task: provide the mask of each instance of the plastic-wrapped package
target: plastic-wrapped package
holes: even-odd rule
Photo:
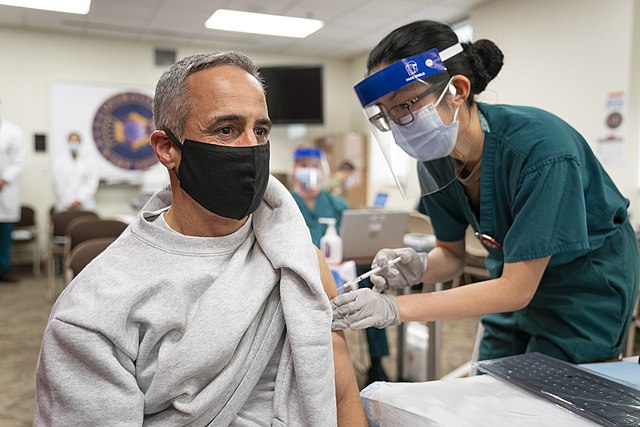
[[[397,383],[375,382],[361,391],[360,395],[371,426],[378,427],[418,427],[422,426],[491,427],[499,426],[520,427],[572,427],[595,426],[593,422],[572,413],[539,397],[530,394],[514,386],[488,375],[481,375],[468,378],[412,383]]]

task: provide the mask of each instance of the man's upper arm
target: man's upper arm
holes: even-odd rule
[[[335,281],[329,267],[328,266],[325,258],[320,251],[316,248],[320,269],[321,280],[324,288],[325,292],[330,300],[337,296],[338,293]]]
[[[59,425],[143,425],[144,397],[134,377],[135,363],[102,334],[52,318],[43,337],[36,375],[36,404],[34,418],[34,425],[54,426]]]
[[[365,413],[361,402],[351,357],[347,345],[345,336],[343,331],[332,331],[332,341],[334,356],[335,378],[336,393],[338,417],[338,424],[341,426],[364,426],[368,425]],[[334,278],[321,252],[317,250],[320,269],[320,274],[324,289],[329,299],[335,298],[338,294]]]

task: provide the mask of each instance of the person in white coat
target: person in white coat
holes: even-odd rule
[[[95,210],[95,195],[99,181],[95,166],[89,157],[83,154],[81,138],[77,132],[71,132],[68,137],[68,150],[55,157],[54,164],[54,182],[57,199],[55,205],[55,211],[58,212],[72,210]]]
[[[26,163],[26,149],[22,132],[16,125],[0,117],[0,282],[16,282],[17,278],[9,273],[12,242],[11,234],[15,224],[20,220],[21,208],[19,177]]]

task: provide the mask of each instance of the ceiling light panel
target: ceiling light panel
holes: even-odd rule
[[[324,24],[319,20],[302,18],[237,11],[225,9],[217,9],[205,23],[205,27],[218,30],[231,31],[287,37],[304,38],[322,28]]]
[[[91,0],[0,0],[0,5],[14,6],[26,8],[43,10],[79,14],[86,14],[90,11]]]

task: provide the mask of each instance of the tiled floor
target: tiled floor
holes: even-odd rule
[[[35,369],[41,338],[52,304],[45,299],[44,275],[41,279],[34,279],[30,267],[16,271],[23,279],[17,284],[0,283],[0,426],[13,427],[31,426],[34,403],[35,377]]]

